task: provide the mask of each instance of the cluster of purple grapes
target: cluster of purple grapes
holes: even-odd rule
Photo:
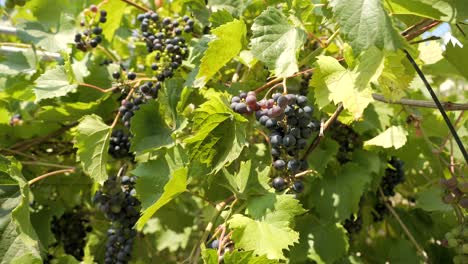
[[[127,157],[131,157],[131,154],[129,153],[130,149],[130,135],[125,134],[122,129],[118,129],[118,130],[113,131],[110,138],[110,142],[109,146],[108,153],[116,159],[126,158]]]
[[[97,5],[91,5],[89,9],[91,11],[91,15],[88,20],[84,20],[80,22],[80,26],[88,28],[81,33],[77,33],[75,36],[74,41],[78,49],[85,52],[90,48],[88,47],[94,48],[98,46],[103,40],[101,35],[103,30],[99,25],[99,23],[105,23],[107,20],[107,13],[104,9],[99,11]],[[98,10],[100,16],[97,20],[97,14]]]
[[[146,13],[138,15],[137,20],[141,22],[140,29],[142,33],[141,34],[146,44],[148,52],[150,53],[154,52],[154,58],[155,62],[150,65],[158,82],[156,85],[162,85],[159,83],[174,75],[174,71],[182,65],[182,61],[187,57],[189,52],[186,44],[186,40],[183,36],[183,32],[188,33],[193,31],[194,20],[190,19],[187,15],[181,18],[172,18],[166,17],[161,19],[156,12],[151,11]]]
[[[361,213],[359,212],[356,217],[354,214],[344,221],[343,226],[346,230],[347,230],[348,234],[352,234],[359,233],[362,228],[363,224],[362,217]]]
[[[358,133],[355,132],[351,127],[346,125],[339,122],[334,122],[331,126],[329,130],[329,134],[332,139],[336,141],[339,145],[339,149],[336,158],[340,164],[344,164],[352,160],[352,154],[355,149],[360,149],[362,146],[362,141]]]
[[[96,192],[93,201],[104,214],[107,219],[111,222],[111,226],[107,231],[108,236],[104,261],[105,264],[118,263],[126,264],[130,260],[134,239],[137,234],[134,226],[138,219],[141,206],[140,202],[135,196],[136,192],[134,188],[135,181],[135,177],[123,176],[121,178],[117,177],[111,177],[105,181],[100,191]]]
[[[57,240],[57,244],[63,245],[64,252],[73,256],[78,260],[82,260],[84,253],[84,247],[86,243],[86,239],[87,233],[91,232],[92,228],[89,224],[89,219],[88,219],[85,211],[81,207],[76,207],[71,211],[64,213],[60,218],[54,216],[51,222],[51,230]]]
[[[460,181],[455,177],[448,179],[443,179],[439,182],[445,189],[445,193],[442,199],[444,203],[449,204],[459,204],[463,209],[468,209],[468,181]]]
[[[390,167],[386,168],[384,177],[383,178],[380,185],[385,196],[394,196],[395,194],[394,188],[405,180],[405,175],[403,167],[404,167],[404,162],[400,160],[395,157],[392,157],[388,163],[389,163]]]
[[[308,169],[308,165],[306,161],[299,158],[299,152],[307,147],[307,140],[314,132],[318,131],[319,126],[317,121],[312,119],[313,107],[308,104],[308,100],[306,96],[293,94],[287,94],[283,95],[279,93],[273,94],[272,98],[268,99],[257,100],[255,92],[249,92],[234,96],[231,100],[231,109],[240,114],[250,114],[254,112],[259,123],[267,128],[270,132],[270,137],[271,153],[276,176],[272,181],[273,188],[278,191],[284,191],[289,185],[294,192],[299,193],[303,191],[304,186],[301,181],[294,178],[295,174]]]

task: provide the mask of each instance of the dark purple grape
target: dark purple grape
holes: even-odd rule
[[[296,139],[293,135],[289,134],[283,137],[283,141],[282,142],[285,147],[291,147],[295,145],[296,143]]]
[[[286,162],[283,160],[279,159],[273,162],[273,167],[278,170],[284,170],[286,166]]]
[[[304,183],[303,185],[302,181],[295,181],[292,186],[292,189],[297,193],[301,193],[304,189]]]
[[[298,160],[293,159],[289,161],[288,160],[287,166],[289,171],[294,172],[295,172],[299,170],[301,166],[301,164]]]
[[[272,184],[273,188],[277,191],[281,191],[285,189],[287,185],[286,181],[281,177],[276,177],[275,179],[274,177]]]
[[[270,144],[273,146],[280,146],[282,142],[283,139],[282,139],[281,135],[275,134],[277,135],[274,135],[270,136]]]

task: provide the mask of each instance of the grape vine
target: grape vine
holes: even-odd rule
[[[5,263],[241,263],[467,263],[468,182],[466,178],[467,71],[465,65],[468,41],[465,35],[468,10],[462,0],[450,0],[450,9],[443,3],[427,7],[427,1],[343,1],[160,1],[120,0],[85,1],[59,0],[0,0],[2,23],[0,27],[0,213],[0,259]]]

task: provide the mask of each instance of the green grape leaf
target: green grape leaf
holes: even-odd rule
[[[215,39],[209,42],[208,47],[201,61],[200,67],[197,76],[196,75],[195,87],[202,87],[224,66],[241,51],[243,42],[246,36],[246,28],[245,23],[241,20],[234,20],[212,30],[212,32],[216,37]]]
[[[457,20],[461,21],[468,18],[468,9],[465,1],[461,0],[392,0],[388,3],[390,6],[393,14],[413,15],[430,18],[443,21],[450,22],[454,22]]]
[[[68,44],[73,42],[74,35],[76,32],[74,19],[68,15],[64,14],[60,17],[60,25],[57,29],[59,31],[54,31],[50,30],[41,22],[36,21],[32,22],[30,21],[23,23],[19,23],[17,26],[18,30],[17,34],[19,39],[24,43],[32,43],[36,46],[41,48],[49,52],[67,51],[71,50],[69,49]]]
[[[463,47],[455,46],[449,42],[446,46],[446,50],[444,54],[443,53],[444,56],[450,63],[451,64],[462,74],[464,78],[468,78],[468,63],[463,59],[459,59],[462,58],[466,58],[468,55],[468,41],[462,41]]]
[[[169,147],[174,143],[171,137],[172,131],[166,124],[164,118],[159,111],[159,103],[155,101],[151,101],[151,102],[141,106],[139,110],[135,112],[135,116],[131,120],[131,131],[133,135],[131,139],[131,151],[140,152],[145,152],[159,149],[163,147]]]
[[[371,88],[369,83],[372,75],[368,73],[347,70],[339,64],[337,60],[331,57],[325,56],[319,56],[317,62],[317,68],[312,80],[312,85],[316,87],[319,106],[323,107],[331,101],[336,103],[343,102],[343,107],[352,113],[354,118],[356,119],[360,118],[368,105],[373,101]]]
[[[429,188],[418,193],[417,194],[416,207],[424,210],[429,212],[438,211],[451,211],[452,209],[453,208],[449,205],[444,203],[443,202],[441,198],[443,196],[444,190],[439,187],[436,186]]]
[[[115,33],[120,26],[123,19],[122,19],[125,15],[125,10],[128,5],[123,1],[106,1],[102,7],[103,9],[108,10],[106,18],[107,18],[106,23],[102,24],[103,34],[106,39],[111,42],[115,35]]]
[[[245,8],[244,0],[208,0],[208,6],[210,6],[213,12],[226,11],[231,15],[238,17],[242,13]]]
[[[324,178],[314,180],[311,185],[310,195],[310,203],[315,205],[319,214],[323,220],[330,221],[342,221],[349,217],[353,212],[357,211],[359,205],[359,201],[365,189],[366,185],[370,183],[373,177],[366,167],[353,163],[347,163],[341,167],[340,171],[334,171],[331,169],[327,169]]]
[[[0,185],[1,190],[0,195],[0,206],[1,210],[0,219],[0,255],[1,263],[42,263],[40,255],[40,246],[38,237],[31,223],[30,213],[29,208],[30,190],[28,183],[23,176],[21,172],[22,168],[20,163],[13,159],[7,159],[0,156],[0,171],[15,182],[15,185]]]
[[[397,100],[404,96],[406,90],[409,86],[414,77],[414,71],[406,56],[402,51],[395,52],[397,53],[386,54],[383,65],[383,69],[378,79],[378,83],[380,84],[380,88],[382,89],[383,95],[391,100]]]
[[[0,57],[1,64],[0,65],[0,76],[13,75],[23,74],[28,75],[33,75],[36,71],[36,57],[33,51],[34,50],[26,49],[25,50],[8,53]]]
[[[222,99],[219,94],[208,94],[206,95],[210,100],[204,103],[194,112],[193,119],[193,130],[197,132],[192,136],[184,140],[188,147],[188,152],[191,160],[197,160],[204,164],[212,167],[213,172],[218,172],[225,164],[229,163],[238,158],[242,150],[247,144],[245,133],[247,120],[238,114],[234,113],[227,105],[227,102]]]
[[[164,191],[158,200],[153,204],[145,210],[143,212],[140,218],[136,224],[137,230],[142,230],[147,221],[162,207],[168,203],[180,194],[186,191],[187,181],[187,175],[188,171],[187,168],[181,168],[174,171],[172,178],[168,181],[164,187]]]
[[[253,55],[260,61],[267,65],[274,73],[277,77],[286,77],[291,75],[298,71],[297,52],[303,45],[306,39],[306,33],[301,29],[289,23],[288,19],[283,15],[281,11],[273,7],[269,7],[256,18],[252,27],[252,36],[250,44],[252,48]]]
[[[269,259],[265,256],[256,256],[253,251],[233,251],[231,252],[227,252],[224,256],[224,263],[227,264],[274,264],[281,263],[277,260],[273,260]]]
[[[405,145],[407,138],[408,133],[403,127],[399,126],[391,126],[383,132],[375,137],[364,142],[364,146],[380,146],[384,148],[389,148],[393,147],[396,149],[398,149]]]
[[[252,199],[248,206],[248,212],[253,218],[238,214],[233,215],[228,221],[229,227],[234,230],[232,237],[238,247],[248,250],[253,250],[255,254],[261,255],[265,255],[270,259],[286,259],[282,251],[298,242],[299,234],[290,227],[294,217],[305,212],[298,200],[294,199],[292,195],[279,195],[272,194]]]
[[[217,264],[218,262],[218,257],[217,250],[213,249],[204,249],[201,253],[203,261],[204,264]]]
[[[241,162],[241,164],[239,168],[239,171],[233,175],[229,173],[227,169],[222,169],[224,170],[224,174],[230,186],[234,192],[240,195],[244,193],[247,187],[247,182],[248,184],[252,164],[253,163],[249,160],[245,162]]]
[[[300,232],[300,238],[299,243],[291,249],[290,256],[292,263],[305,263],[309,260],[313,260],[318,263],[334,263],[346,254],[349,247],[348,238],[345,230],[340,224],[320,222],[317,218],[315,218],[310,215],[306,215],[298,218],[296,222],[296,225]]]
[[[76,89],[79,86],[75,83],[70,81],[70,75],[66,71],[64,66],[57,66],[56,68],[50,69],[43,74],[36,80],[36,84],[34,90],[36,97],[36,103],[44,99],[58,97],[63,96],[72,91]]]
[[[392,8],[392,13],[397,14],[410,14],[434,19],[441,20],[445,14],[438,9],[433,6],[434,2],[442,2],[444,1],[430,0],[390,0],[391,10]]]
[[[230,22],[234,20],[234,18],[228,10],[222,9],[211,14],[209,20],[212,24],[212,27],[216,28],[222,25]]]
[[[85,172],[93,179],[102,184],[108,177],[106,169],[106,166],[108,158],[108,154],[109,142],[112,128],[106,125],[99,116],[93,115],[88,115],[81,119],[79,124],[76,129],[75,139],[75,143],[74,147],[77,148],[77,158],[81,163]]]
[[[355,53],[359,54],[372,46],[375,46],[381,49],[396,50],[402,46],[402,38],[393,26],[392,22],[389,16],[386,12],[383,6],[382,1],[378,0],[331,0],[330,3],[334,13],[334,17],[340,26],[340,31],[352,47]]]

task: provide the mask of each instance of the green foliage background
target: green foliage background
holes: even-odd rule
[[[173,263],[192,262],[219,263],[217,252],[204,246],[206,224],[223,225],[231,232],[236,251],[224,254],[223,263],[421,263],[427,258],[432,263],[450,263],[455,252],[441,245],[445,233],[466,220],[466,210],[441,203],[443,190],[438,183],[440,179],[450,178],[452,173],[466,182],[467,165],[452,139],[437,109],[386,103],[376,99],[375,93],[393,102],[400,99],[431,100],[425,88],[406,58],[403,49],[408,50],[422,68],[442,101],[466,103],[468,92],[468,41],[461,30],[467,31],[468,7],[464,0],[367,0],[287,0],[207,0],[173,0],[156,7],[154,1],[137,1],[164,16],[191,14],[196,20],[195,33],[189,36],[190,55],[174,78],[166,81],[158,99],[142,107],[131,120],[132,146],[136,162],[128,164],[130,173],[138,177],[136,189],[143,208],[136,228],[141,231],[136,241],[132,263]],[[77,50],[72,43],[83,10],[99,1],[47,0],[29,0],[24,7],[2,8],[2,26],[17,29],[14,35],[1,34],[0,47],[20,48],[0,53],[0,263],[41,263],[54,240],[49,220],[78,205],[83,205],[92,212],[93,233],[88,234],[84,263],[102,262],[105,237],[105,219],[93,207],[91,197],[108,175],[115,174],[124,162],[111,159],[107,152],[112,125],[119,105],[119,94],[91,89],[87,84],[107,89],[116,85],[111,75],[122,63],[129,69],[151,77],[141,66],[150,61],[143,42],[132,34],[140,10],[120,0],[109,0],[101,5],[108,11],[108,21],[103,26],[104,41],[101,48],[88,53]],[[305,176],[305,191],[298,195],[274,192],[269,183],[272,170],[269,149],[254,118],[239,115],[229,108],[230,97],[242,91],[255,90],[274,78],[285,78],[289,92],[299,91],[301,76],[292,76],[307,68],[315,69],[309,88],[309,100],[316,106],[315,118],[327,120],[341,103],[344,109],[337,120],[354,128],[364,142],[363,148],[354,151],[350,162],[340,165],[336,158],[339,145],[327,135],[307,159],[315,173]],[[372,220],[373,206],[379,184],[391,155],[405,161],[406,181],[397,187],[397,195],[391,199],[394,210],[427,256],[423,257],[391,213],[378,223]],[[423,20],[441,21],[449,30],[452,42],[436,41],[413,43],[399,33]],[[449,115],[464,143],[468,142],[468,116],[461,111],[450,111]],[[358,211],[362,212],[364,227],[358,234],[347,234],[342,222]],[[56,263],[78,263],[76,259],[59,250],[53,253]],[[27,182],[41,175],[60,169],[69,171],[35,182]],[[24,123],[11,127],[9,118],[15,114],[22,114]],[[54,52],[59,59],[52,59],[43,52]],[[411,41],[429,37],[427,32]],[[101,65],[106,58],[115,63]]]

